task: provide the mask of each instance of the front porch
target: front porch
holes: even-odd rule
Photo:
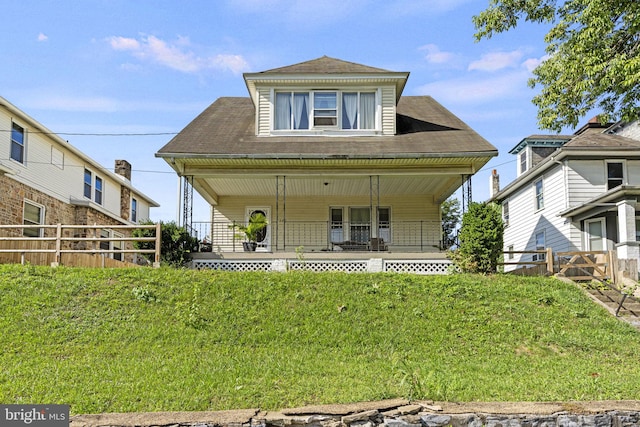
[[[370,273],[385,272],[423,274],[449,274],[451,263],[444,252],[347,252],[309,251],[311,252],[298,251],[268,252],[244,252],[224,253],[202,252],[193,254],[192,266],[196,269],[212,269],[226,271],[265,271],[282,272],[300,270],[319,272],[337,271]]]

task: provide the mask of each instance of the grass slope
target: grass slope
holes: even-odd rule
[[[426,277],[388,274],[238,273],[160,269],[79,269],[0,265],[0,403],[70,403],[72,413],[189,410],[213,410],[254,407],[273,409],[307,404],[336,403],[399,397],[455,401],[640,399],[640,333],[593,304],[578,288],[550,278],[490,277],[458,275]]]

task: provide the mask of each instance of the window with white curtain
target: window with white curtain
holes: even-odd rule
[[[309,113],[308,109],[309,103],[309,92],[276,92],[275,127],[276,130],[300,130],[309,129]]]
[[[342,129],[375,129],[375,93],[371,92],[344,92],[342,95]]]
[[[346,130],[376,130],[376,93],[372,91],[368,92],[362,91],[311,91],[307,92],[297,91],[276,91],[275,96],[274,130],[310,130],[316,128],[334,128]]]

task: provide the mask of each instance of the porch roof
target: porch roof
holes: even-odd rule
[[[638,209],[640,194],[640,186],[630,185],[621,185],[597,196],[583,203],[560,212],[561,217],[569,218],[573,221],[586,219],[604,212],[617,209],[618,202],[629,199],[636,199],[636,210]]]
[[[319,135],[258,137],[255,133],[255,111],[250,98],[219,98],[197,117],[184,129],[156,153],[157,157],[165,158],[171,165],[171,160],[180,159],[183,163],[189,159],[272,158],[341,158],[345,159],[366,158],[384,158],[388,159],[408,157],[421,158],[431,158],[461,157],[478,158],[477,169],[498,154],[497,149],[458,118],[429,96],[401,97],[397,107],[397,134],[392,136],[333,136]]]

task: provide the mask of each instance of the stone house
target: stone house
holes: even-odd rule
[[[150,217],[150,208],[159,206],[155,201],[138,190],[131,184],[131,165],[125,160],[115,160],[115,171],[108,170],[5,99],[0,96],[0,154],[0,187],[0,225],[33,225],[33,227],[16,229],[3,229],[4,233],[15,236],[43,237],[51,234],[54,230],[37,227],[41,225],[61,224],[66,225],[133,225]],[[128,232],[105,228],[100,231],[102,237],[121,237]],[[120,242],[100,242],[103,249],[119,250]],[[79,229],[74,237],[87,236],[87,231]],[[110,256],[122,259],[122,254],[115,253]]]

